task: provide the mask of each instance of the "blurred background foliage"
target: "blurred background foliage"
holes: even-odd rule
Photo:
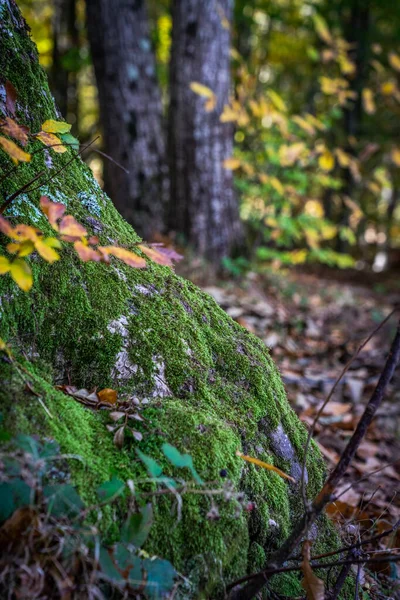
[[[235,125],[235,152],[224,166],[234,172],[242,220],[245,225],[245,245],[239,257],[225,259],[225,266],[235,274],[258,265],[294,265],[317,262],[337,267],[355,267],[381,271],[398,263],[400,254],[400,4],[389,0],[235,0],[232,30],[232,95],[220,118]],[[41,63],[48,73],[55,98],[67,121],[73,124],[73,132],[84,144],[101,132],[96,87],[85,25],[85,0],[18,0],[39,50]],[[148,9],[164,109],[168,107],[168,77],[172,26],[169,0],[149,0]],[[100,183],[102,179],[102,158],[92,153],[87,159]]]

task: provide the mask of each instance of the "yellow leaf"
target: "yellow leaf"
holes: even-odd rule
[[[390,96],[396,91],[396,86],[394,82],[390,81],[385,81],[381,86],[381,91],[383,95]]]
[[[313,17],[314,26],[317,34],[325,43],[330,44],[333,42],[332,37],[329,31],[329,29],[325,20],[321,15],[315,14]]]
[[[63,153],[67,151],[67,147],[63,146],[61,140],[57,136],[52,133],[41,131],[35,137],[40,140],[45,146],[51,147],[57,153]]]
[[[172,266],[173,264],[171,259],[165,254],[159,251],[155,248],[151,248],[147,246],[142,245],[138,245],[138,248],[147,256],[152,260],[158,264],[165,266]]]
[[[362,99],[364,110],[369,114],[374,114],[376,110],[376,107],[372,90],[368,88],[366,88],[362,90]]]
[[[283,100],[280,95],[273,90],[268,90],[268,95],[273,104],[278,110],[282,112],[286,112],[287,110],[286,104]]]
[[[86,229],[78,222],[76,220],[72,215],[65,215],[61,220],[59,226],[59,231],[61,235],[70,236],[80,238],[87,235]]]
[[[16,165],[19,162],[30,162],[31,158],[31,154],[25,152],[18,146],[12,141],[0,136],[0,145],[3,149],[11,158]]]
[[[241,165],[241,161],[240,160],[233,157],[232,157],[224,160],[223,163],[224,168],[228,170],[234,170],[238,169]]]
[[[239,117],[239,113],[231,108],[229,105],[225,105],[223,111],[220,116],[220,121],[223,122],[232,122],[237,121],[238,117]]]
[[[100,391],[96,393],[100,401],[105,403],[112,404],[116,404],[117,402],[118,395],[116,390],[109,388],[108,388],[100,390]]]
[[[20,243],[12,242],[7,245],[7,251],[13,254],[17,253],[19,257],[23,257],[27,256],[33,252],[35,248],[33,242],[30,240],[26,240]]]
[[[310,135],[314,135],[315,133],[315,129],[312,124],[311,124],[305,119],[299,116],[294,116],[292,119],[297,125],[307,133]]]
[[[275,190],[278,194],[283,195],[284,193],[284,187],[277,177],[271,177],[270,180],[270,184]]]
[[[324,600],[325,591],[324,586],[324,582],[313,573],[310,563],[311,554],[310,553],[311,542],[307,539],[303,545],[302,553],[303,559],[301,566],[304,577],[301,583],[303,588],[306,590],[306,596],[307,600]]]
[[[52,263],[60,259],[60,255],[46,242],[46,238],[45,240],[38,239],[35,244],[35,247],[37,251],[43,259],[50,263]],[[48,238],[51,239],[53,238]]]
[[[268,463],[266,463],[256,458],[245,455],[238,450],[235,454],[246,461],[254,464],[265,469],[273,471],[282,477],[295,482],[294,478],[288,475],[276,467]]]
[[[11,263],[10,262],[6,257],[2,256],[0,256],[0,275],[2,275],[8,273],[10,270]]]
[[[190,85],[190,89],[195,93],[205,98],[209,98],[210,99],[214,97],[215,95],[213,91],[208,87],[200,83],[196,82],[191,82]]]
[[[342,168],[346,168],[350,165],[351,159],[350,155],[346,153],[346,152],[339,148],[338,147],[335,151],[339,164]]]
[[[388,58],[389,62],[393,69],[399,72],[400,72],[400,58],[396,53],[392,52],[390,54],[389,52]]]
[[[391,154],[391,159],[394,164],[399,167],[400,167],[400,148],[398,147],[396,147],[392,149]]]
[[[206,111],[207,112],[211,112],[215,109],[216,103],[216,97],[214,94],[214,96],[210,98],[205,102],[204,107]]]
[[[318,160],[320,168],[324,170],[329,172],[330,171],[334,168],[335,162],[334,157],[330,151],[326,149],[325,149],[323,153],[321,155]]]
[[[56,121],[51,119],[45,121],[42,126],[42,131],[48,133],[59,133],[61,134],[69,132],[71,128],[71,125],[65,122],[60,121]]]
[[[31,270],[29,265],[23,259],[17,259],[11,263],[10,268],[10,272],[11,276],[15,282],[22,290],[26,292],[30,290],[33,284],[33,279]]]

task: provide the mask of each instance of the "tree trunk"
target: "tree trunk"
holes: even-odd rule
[[[223,162],[232,155],[233,141],[233,128],[231,123],[221,123],[220,116],[229,99],[230,87],[230,34],[228,24],[232,15],[232,0],[205,0],[201,3],[196,0],[174,0],[170,79],[169,144],[170,171],[171,177],[169,227],[183,236],[195,250],[215,263],[230,255],[234,246],[238,244],[241,230],[237,202],[233,189],[232,172],[223,166]],[[204,98],[192,91],[190,85],[193,81],[209,87],[216,95],[216,105],[214,109],[207,111]]]
[[[70,245],[66,244],[60,260],[51,265],[35,254],[28,258],[34,275],[34,285],[30,293],[21,292],[8,274],[0,275],[0,338],[11,346],[13,361],[0,350],[0,411],[3,416],[2,429],[56,439],[63,455],[83,458],[68,461],[71,479],[88,505],[99,502],[95,492],[98,485],[114,476],[123,481],[134,480],[136,489],[149,491],[146,472],[138,461],[136,447],[160,462],[168,475],[190,481],[188,469],[171,469],[161,451],[161,445],[167,441],[191,456],[200,476],[207,482],[218,482],[224,469],[234,490],[241,491],[244,504],[254,502],[252,513],[241,511],[235,515],[235,506],[214,495],[221,519],[206,519],[211,499],[200,494],[185,494],[180,521],[172,508],[174,500],[165,494],[154,504],[154,523],[144,549],[170,560],[187,579],[181,598],[223,597],[223,585],[264,563],[267,554],[291,528],[301,509],[298,486],[270,472],[247,465],[235,455],[237,448],[279,467],[298,480],[307,432],[287,402],[281,379],[264,343],[234,322],[212,299],[190,283],[176,276],[171,269],[148,261],[146,269],[134,269],[115,259],[110,265],[80,261]],[[0,148],[0,202],[15,194],[35,176],[44,173],[10,204],[4,215],[13,222],[34,225],[48,235],[55,234],[38,206],[41,194],[66,205],[68,211],[105,245],[115,243],[134,250],[138,237],[96,183],[88,167],[69,149],[61,155],[31,138],[25,149],[33,154],[31,162],[21,164],[5,178],[13,165],[7,154]],[[0,117],[13,115],[13,85],[16,91],[14,119],[38,133],[44,120],[58,118],[49,88],[24,22],[13,0],[3,2],[0,32]],[[82,388],[112,388],[118,391],[119,399],[140,406],[142,442],[129,439],[121,452],[113,443],[106,411],[89,409],[56,389],[53,384],[68,384]],[[308,493],[313,496],[322,484],[325,466],[315,445],[308,454]],[[113,540],[124,517],[122,501],[117,510],[105,506],[100,526]],[[0,255],[8,255],[6,236],[0,235]],[[319,523],[319,539],[328,539],[326,523]],[[16,369],[17,360],[24,370]]]
[[[151,45],[145,4],[144,0],[87,0],[87,26],[98,89],[102,126],[104,134],[104,151],[129,172],[129,175],[112,161],[106,161],[104,167],[105,189],[123,216],[134,225],[140,235],[148,239],[163,228],[163,215],[166,186],[166,172],[161,99],[156,76],[155,60]]]
[[[54,0],[53,31],[53,48],[52,65],[50,79],[52,88],[56,102],[61,114],[69,118],[75,117],[73,128],[74,133],[79,134],[79,125],[77,120],[79,115],[78,102],[77,75],[79,58],[79,33],[76,22],[76,0]]]

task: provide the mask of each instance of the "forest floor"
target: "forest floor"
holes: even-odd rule
[[[250,274],[241,281],[208,282],[195,274],[192,279],[215,298],[218,304],[236,321],[262,339],[269,348],[282,376],[290,403],[301,419],[309,427],[312,423],[317,411],[349,359],[355,354],[359,346],[400,301],[400,286],[395,278],[377,279],[371,284],[367,276],[330,272],[320,275],[290,271],[279,274],[270,273],[266,275]],[[390,528],[400,517],[400,370],[398,368],[382,406],[358,452],[338,492],[340,499],[328,507],[330,516],[338,521],[343,531],[353,536],[369,537]],[[330,469],[336,464],[363,411],[381,373],[396,326],[396,315],[368,342],[356,358],[338,386],[334,395],[324,410],[316,428],[315,439]],[[362,573],[363,582],[376,598],[399,597],[400,589],[392,597],[394,581],[400,577],[400,567],[380,563],[379,585],[370,573]],[[400,548],[400,531],[390,539],[385,537],[377,550],[387,547]]]

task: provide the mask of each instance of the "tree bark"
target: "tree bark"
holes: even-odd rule
[[[86,0],[88,33],[98,88],[101,118],[104,135],[104,150],[116,161],[127,170],[128,174],[113,162],[106,161],[104,167],[105,188],[120,212],[135,227],[139,234],[148,239],[163,227],[163,203],[166,187],[166,173],[161,98],[157,82],[154,55],[152,51],[146,10],[144,0]]]
[[[230,254],[240,238],[240,225],[237,202],[233,189],[232,172],[223,166],[223,161],[232,155],[233,141],[233,124],[220,122],[220,116],[229,99],[231,81],[230,74],[230,34],[228,24],[232,16],[232,0],[206,0],[200,3],[196,0],[175,0],[173,4],[173,23],[170,80],[169,143],[170,172],[171,176],[169,224],[170,228],[177,231],[197,252],[216,263]],[[213,110],[207,111],[204,98],[193,92],[190,87],[191,82],[197,82],[210,88],[216,96],[216,105]]]

